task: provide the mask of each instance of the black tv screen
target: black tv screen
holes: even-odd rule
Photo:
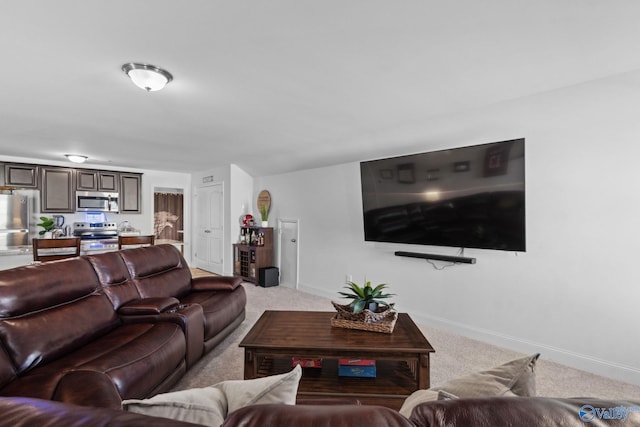
[[[518,139],[376,160],[360,162],[365,241],[488,249],[525,252],[525,139]]]

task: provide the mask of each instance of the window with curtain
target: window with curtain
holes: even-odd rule
[[[168,239],[172,240],[183,241],[183,194],[172,193],[154,192],[154,225],[155,237],[158,239]]]

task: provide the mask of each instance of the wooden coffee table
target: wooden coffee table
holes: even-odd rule
[[[288,372],[292,369],[292,357],[322,359],[322,368],[304,368],[298,392],[299,397],[320,397],[324,396],[358,398],[363,404],[376,404],[399,409],[406,397],[416,390],[430,388],[430,368],[429,355],[435,351],[407,313],[400,313],[392,334],[331,327],[330,320],[336,312],[294,311],[265,311],[239,345],[245,352],[244,378],[249,379]],[[376,378],[338,377],[338,358],[363,359],[376,359]]]

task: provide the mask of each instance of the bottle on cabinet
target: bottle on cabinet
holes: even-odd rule
[[[252,246],[258,246],[262,247],[265,246],[265,239],[266,241],[265,231],[262,229],[257,229],[241,227],[240,232],[239,244],[247,245]]]

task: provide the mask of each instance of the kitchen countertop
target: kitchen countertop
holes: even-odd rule
[[[117,243],[112,242],[92,241],[88,244],[84,242],[81,246],[81,254],[88,254],[102,251],[117,250]],[[23,245],[21,246],[13,246],[0,249],[0,256],[24,255],[32,253],[32,245]],[[183,246],[184,242],[176,240],[164,239],[157,239],[154,243],[158,245],[163,244],[169,244]]]
[[[89,244],[81,244],[81,254],[88,254],[97,252],[102,251],[117,250],[117,243],[100,242],[96,241]],[[23,246],[14,246],[0,249],[0,256],[8,256],[19,255],[32,254],[32,245],[25,245]]]
[[[165,244],[180,245],[184,245],[184,243],[183,241],[168,239],[156,239],[155,242],[156,245]]]
[[[31,245],[23,245],[19,246],[15,246],[0,248],[0,270],[34,264]],[[117,240],[114,244],[113,240],[103,242],[97,241],[91,241],[89,245],[81,246],[81,255],[87,255],[115,251],[117,250]],[[163,239],[156,240],[156,245],[165,244],[171,244],[179,248],[181,252],[184,252],[184,242],[176,240]]]
[[[30,245],[25,245],[21,246],[13,246],[0,249],[0,256],[14,255],[18,255],[31,254],[32,252],[32,246]]]

